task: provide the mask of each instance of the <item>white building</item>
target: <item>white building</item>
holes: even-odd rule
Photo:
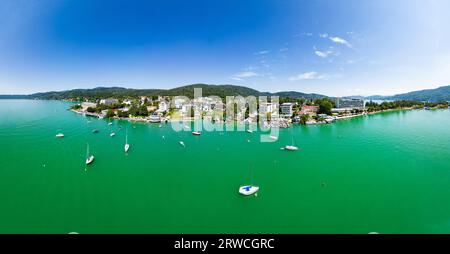
[[[293,109],[294,103],[284,103],[280,106],[281,112],[284,115],[292,116],[293,114]]]
[[[184,103],[185,103],[185,99],[181,98],[176,98],[175,100],[174,98],[173,104],[174,102],[174,107],[177,109],[181,109]]]
[[[356,109],[364,109],[365,107],[365,105],[364,100],[358,99],[347,99],[337,98],[336,103],[336,108],[341,109],[347,108]]]
[[[260,103],[259,107],[259,111],[261,114],[272,113],[276,111],[277,109],[277,105],[275,103],[271,103],[265,102],[267,103]]]
[[[164,100],[163,100],[159,102],[158,111],[159,112],[164,112],[168,111],[169,107],[169,103]]]
[[[102,99],[101,101],[100,99],[100,104],[109,105],[107,106],[111,105],[119,103],[118,102],[118,100],[116,99]]]
[[[127,99],[128,100],[124,100],[123,103],[124,104],[130,106],[132,105],[132,101]]]
[[[96,108],[97,104],[96,103],[88,102],[82,102],[81,105],[83,111],[84,111],[88,110],[86,109],[90,107],[92,108]]]

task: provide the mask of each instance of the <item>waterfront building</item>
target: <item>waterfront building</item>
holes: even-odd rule
[[[164,100],[163,100],[159,102],[158,110],[157,111],[162,113],[168,111],[169,107],[169,103]]]
[[[102,99],[101,101],[100,99],[100,104],[103,104],[109,106],[116,104],[118,104],[118,100],[116,99]]]
[[[290,116],[294,115],[293,114],[293,109],[294,103],[283,103],[280,108],[281,110],[281,114],[291,117]]]
[[[300,115],[305,115],[303,114],[312,115],[310,116],[316,115],[317,112],[319,108],[318,106],[311,106],[306,105],[302,106],[302,108],[300,112]]]
[[[277,107],[278,106],[274,103],[264,102],[266,103],[260,103],[259,107],[259,111],[261,114],[272,113],[276,111]]]
[[[82,102],[81,105],[83,111],[84,111],[88,110],[86,109],[90,107],[91,108],[96,108],[97,106],[97,104],[96,103],[88,102]]]
[[[340,109],[345,108],[358,109],[362,110],[366,107],[365,106],[364,100],[358,99],[349,99],[337,98],[336,101],[336,108]]]
[[[185,103],[185,99],[181,98],[175,98],[173,101],[174,107],[177,109],[181,109],[184,103]]]

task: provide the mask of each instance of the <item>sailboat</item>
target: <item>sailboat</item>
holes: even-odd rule
[[[126,142],[124,148],[125,152],[127,153],[130,147],[129,143],[128,145],[128,141],[127,130],[126,132]]]
[[[89,144],[87,144],[87,150],[86,161],[86,165],[87,165],[91,164],[94,160],[94,156],[89,154]]]
[[[255,194],[259,191],[259,187],[258,186],[250,185],[244,185],[239,188],[239,192],[241,195],[248,196]],[[253,178],[253,175],[251,171],[251,178]],[[251,179],[251,183],[253,180],[254,179]]]
[[[290,151],[295,151],[299,150],[299,148],[295,146],[294,145],[293,135],[291,133],[291,145],[287,145],[283,148],[281,149],[285,150]]]

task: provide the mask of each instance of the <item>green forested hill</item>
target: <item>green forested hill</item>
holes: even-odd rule
[[[162,89],[135,89],[116,87],[99,87],[91,89],[78,89],[63,91],[55,91],[31,94],[32,95],[21,95],[20,98],[50,100],[77,100],[88,99],[92,100],[104,98],[116,98],[120,99],[129,98],[133,98],[141,96],[149,96],[149,97],[161,95],[166,96],[185,96],[193,98],[194,94],[194,88],[202,88],[202,96],[208,96],[215,95],[223,98],[227,96],[235,96],[239,95],[244,96],[271,96],[271,95],[283,97],[302,98],[312,99],[326,97],[325,95],[309,94],[298,92],[280,92],[276,93],[262,92],[247,87],[231,85],[219,85],[197,84],[189,85],[166,90]]]

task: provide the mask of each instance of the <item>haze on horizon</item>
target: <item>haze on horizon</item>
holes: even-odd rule
[[[446,0],[377,0],[369,1],[347,0],[238,0],[216,1],[195,0],[189,1],[173,0],[169,1],[31,0],[5,0],[0,2],[0,94],[27,94],[37,92],[106,86],[119,86],[133,88],[170,88],[196,83],[241,85],[264,91],[296,91],[334,96],[355,95],[387,95],[432,88],[450,84],[450,15],[450,2]]]

